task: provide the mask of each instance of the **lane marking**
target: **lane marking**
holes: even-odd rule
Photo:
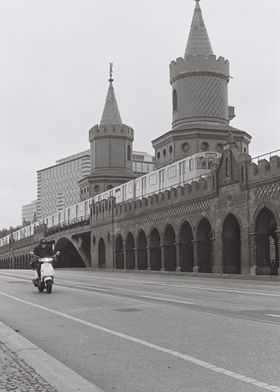
[[[190,289],[188,288],[199,290],[213,291],[229,293],[248,294],[252,295],[267,296],[276,297],[280,297],[280,293],[272,292],[268,293],[270,292],[251,291],[226,288],[219,286],[215,287],[205,286],[200,286],[189,284],[179,284],[166,282],[150,281],[139,281],[124,279],[117,278],[117,281],[121,282],[130,283],[142,284],[160,286],[165,286],[172,287]],[[116,279],[99,277],[95,275],[93,278],[99,279],[103,279],[107,280],[112,281],[116,284]],[[2,275],[5,276],[5,271]],[[75,283],[79,284],[76,280]]]
[[[280,315],[272,314],[267,314],[267,316],[275,317],[280,318]]]
[[[143,298],[153,299],[162,301],[178,303],[188,304],[195,305],[195,303],[191,302],[184,301],[180,300],[176,300],[165,298],[160,297],[146,296],[140,296]]]
[[[214,365],[210,363],[203,361],[191,356],[153,344],[147,341],[124,334],[92,323],[64,313],[15,297],[2,292],[0,292],[0,295],[21,303],[52,313],[67,319],[92,328],[132,342],[136,343],[154,350],[160,352],[168,354],[172,356],[183,360],[220,374],[228,376],[237,380],[242,381],[248,384],[253,385],[268,391],[276,392],[280,392],[280,386],[272,385],[265,383],[253,378],[248,377]]]

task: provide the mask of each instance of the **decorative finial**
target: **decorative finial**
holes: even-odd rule
[[[200,0],[194,0],[198,3]]]
[[[109,82],[113,82],[114,79],[112,78],[113,72],[113,63],[109,63],[110,69],[109,73],[110,77]]]

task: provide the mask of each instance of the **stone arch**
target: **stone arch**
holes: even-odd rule
[[[167,271],[175,271],[177,266],[176,247],[176,236],[175,231],[172,225],[168,224],[165,229],[163,237],[164,255],[164,269]]]
[[[157,228],[153,228],[150,234],[149,239],[149,244],[150,262],[150,266],[151,270],[161,270],[162,263],[161,256],[161,243],[160,236],[159,232]]]
[[[66,237],[61,237],[56,243],[54,250],[54,253],[60,251],[60,255],[57,259],[55,266],[59,268],[84,268],[88,267],[88,263],[86,258],[79,251],[79,249],[76,243],[70,239]]]
[[[263,207],[259,212],[256,218],[255,225],[256,256],[256,274],[268,274],[277,275],[279,266],[279,246],[277,232],[277,223],[275,215],[269,208]]]
[[[134,238],[131,232],[129,232],[126,238],[125,244],[126,258],[126,269],[135,269],[135,243]]]
[[[99,239],[98,248],[98,267],[103,268],[105,267],[106,261],[106,249],[104,240],[102,237]]]
[[[179,257],[180,271],[183,272],[192,272],[193,270],[194,261],[193,240],[193,231],[191,226],[189,222],[185,221],[184,221],[180,228],[179,233]]]
[[[230,213],[226,217],[223,224],[222,234],[223,250],[223,273],[230,274],[241,274],[241,242],[240,227],[239,223],[237,219],[234,215]]]
[[[118,234],[116,239],[115,246],[116,265],[116,269],[124,269],[124,251],[123,240],[121,234]]]
[[[148,263],[147,244],[147,238],[145,233],[143,229],[142,229],[138,232],[137,239],[137,268],[140,270],[146,270],[148,267]]]
[[[212,240],[213,234],[211,225],[209,221],[205,216],[200,221],[197,228],[197,250],[198,262],[199,272],[212,273],[212,259],[213,261],[212,252]]]

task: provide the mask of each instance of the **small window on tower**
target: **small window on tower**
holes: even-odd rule
[[[129,144],[127,147],[127,160],[130,161],[131,159],[131,149]]]
[[[178,110],[178,98],[177,91],[175,88],[173,91],[173,112]]]

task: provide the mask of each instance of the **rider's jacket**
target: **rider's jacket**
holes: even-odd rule
[[[40,258],[48,257],[52,257],[53,253],[51,246],[47,245],[47,247],[45,248],[43,248],[39,245],[35,247],[33,251],[35,255],[36,255]]]

